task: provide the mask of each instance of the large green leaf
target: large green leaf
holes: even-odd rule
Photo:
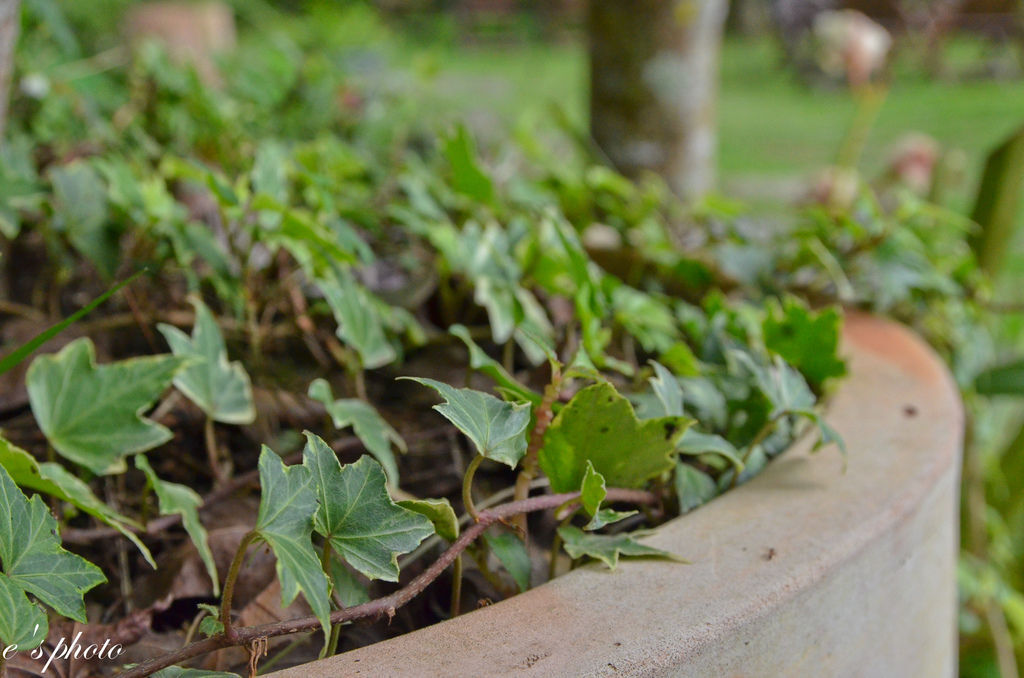
[[[316,282],[323,293],[338,323],[337,334],[339,338],[358,353],[362,366],[370,369],[377,368],[392,362],[397,358],[397,353],[386,337],[382,321],[368,292],[347,272],[335,269],[331,274],[318,278]]]
[[[584,478],[587,461],[612,487],[638,487],[648,480],[672,468],[672,456],[677,443],[692,420],[676,416],[639,421],[629,402],[608,383],[600,383],[581,390],[557,415],[548,429],[539,456],[541,468],[550,479],[553,492],[569,492],[579,489]]]
[[[434,532],[433,523],[424,515],[395,505],[387,492],[385,475],[380,465],[371,458],[365,456],[353,464],[342,466],[329,446],[317,436],[308,433],[303,464],[311,470],[314,490],[319,503],[315,518],[315,530],[329,541],[333,549],[353,567],[369,578],[398,581],[399,569],[396,556],[412,550]]]
[[[611,569],[616,568],[620,556],[647,557],[656,557],[674,559],[679,559],[677,555],[639,543],[635,539],[648,533],[641,531],[611,535],[601,535],[585,532],[574,526],[563,526],[558,529],[558,534],[562,539],[565,550],[573,558],[588,556],[601,560]]]
[[[975,380],[975,387],[980,394],[989,396],[998,395],[1006,395],[1019,396],[1024,395],[1024,360],[1016,360],[1011,362],[992,367],[978,374]]]
[[[88,485],[61,465],[53,462],[38,462],[33,456],[0,437],[0,464],[11,476],[17,485],[50,495],[68,503],[100,521],[116,529],[133,543],[151,566],[157,568],[149,550],[132,529],[141,527],[138,523],[119,513],[96,497]]]
[[[777,353],[788,363],[800,371],[812,385],[820,389],[828,379],[842,376],[846,370],[845,362],[838,357],[839,339],[842,320],[837,308],[828,308],[815,312],[793,297],[786,297],[781,304],[774,300],[769,302],[763,325],[764,340],[767,348]]]
[[[324,629],[325,638],[330,638],[330,619],[329,584],[312,543],[313,518],[319,508],[309,469],[303,465],[287,467],[275,453],[265,446],[261,450],[258,466],[262,491],[255,531],[273,550],[277,558],[276,570],[281,584],[282,606],[287,607],[301,591]]]
[[[405,442],[395,429],[386,422],[372,405],[360,399],[334,399],[330,386],[324,379],[317,378],[310,385],[308,391],[310,397],[323,403],[336,428],[343,429],[351,426],[366,448],[383,466],[392,485],[397,487],[399,482],[398,470],[392,444],[404,453],[407,448]]]
[[[229,362],[226,348],[219,328],[211,312],[199,299],[192,299],[196,314],[194,328],[191,338],[175,326],[159,323],[158,328],[167,341],[174,355],[189,359],[188,365],[175,376],[173,384],[215,421],[231,424],[248,424],[253,422],[256,415],[249,376],[240,362]]]
[[[30,500],[20,491],[7,471],[0,467],[0,562],[3,568],[4,581],[0,617],[9,617],[13,635],[22,636],[27,623],[37,624],[41,615],[25,606],[31,605],[25,595],[17,595],[16,589],[32,595],[61,615],[83,623],[87,621],[83,597],[86,592],[107,580],[99,568],[80,557],[64,550],[59,540],[57,523],[38,494]],[[41,624],[42,632],[39,642],[46,636],[46,621],[43,615]]]
[[[40,356],[31,365],[27,374],[27,387],[32,409],[39,426],[58,453],[98,474],[124,472],[124,456],[144,451],[162,444],[173,436],[168,429],[141,416],[165,390],[183,363],[182,359],[168,355],[135,358],[101,366],[96,365],[93,344],[87,337],[71,343],[57,354]]]
[[[195,491],[186,486],[162,480],[158,477],[145,456],[140,454],[135,456],[135,466],[145,474],[148,482],[157,496],[160,513],[164,515],[179,514],[182,518],[182,524],[195,545],[201,559],[210,577],[215,595],[219,595],[219,581],[215,562],[208,541],[207,533],[199,518],[198,509],[203,500]]]
[[[527,447],[526,433],[530,422],[530,404],[514,404],[505,402],[488,394],[470,389],[457,389],[447,384],[428,378],[404,377],[430,387],[438,391],[447,402],[433,407],[448,419],[472,441],[480,455],[514,468],[525,454]]]

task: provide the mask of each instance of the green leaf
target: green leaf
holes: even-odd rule
[[[14,628],[24,629],[22,625],[30,619],[34,625],[39,618],[39,614],[26,608],[27,598],[16,596],[16,589],[29,593],[61,615],[83,623],[87,622],[83,597],[86,592],[107,580],[99,568],[80,557],[64,550],[59,540],[57,523],[40,497],[36,495],[30,500],[22,494],[7,471],[0,468],[0,556],[4,577],[4,609],[0,617],[11,615],[11,620],[19,620]],[[40,640],[45,637],[46,624],[44,615]]]
[[[742,472],[744,465],[737,449],[727,440],[720,435],[700,432],[690,428],[685,433],[680,441],[677,449],[680,453],[690,456],[696,456],[706,454],[715,454],[724,458],[736,468],[737,472]]]
[[[11,476],[17,485],[50,495],[68,503],[100,521],[116,529],[136,546],[148,564],[155,569],[156,564],[149,550],[132,529],[141,527],[138,523],[119,513],[96,497],[88,485],[59,464],[52,462],[39,462],[30,454],[0,437],[0,464]]]
[[[331,558],[330,569],[333,595],[343,608],[353,607],[370,601],[370,597],[368,589],[346,565],[340,558]]]
[[[459,537],[460,529],[458,517],[450,503],[447,499],[425,499],[403,500],[396,503],[400,506],[425,516],[433,523],[435,531],[440,537],[450,542],[454,541]]]
[[[27,387],[32,409],[39,426],[58,453],[97,474],[116,473],[125,471],[124,457],[159,446],[172,437],[171,432],[163,426],[142,417],[141,413],[150,407],[167,387],[184,362],[179,358],[168,355],[135,358],[101,366],[96,365],[93,344],[87,337],[71,343],[55,355],[44,355],[34,360],[27,373]]]
[[[674,482],[680,513],[685,513],[707,502],[718,494],[716,483],[712,477],[687,463],[679,461],[676,466]]]
[[[196,316],[191,338],[175,326],[160,323],[157,328],[165,337],[174,355],[189,359],[187,366],[176,375],[173,382],[176,387],[215,421],[231,424],[248,424],[254,421],[256,415],[249,376],[240,362],[229,362],[226,348],[219,328],[211,312],[199,299],[193,298]]]
[[[532,565],[531,560],[524,543],[517,535],[507,532],[503,532],[496,535],[485,534],[484,539],[488,546],[512,577],[521,593],[530,588]]]
[[[994,277],[998,274],[1007,252],[1012,249],[1010,245],[1019,221],[1022,187],[1024,183],[1024,126],[1015,131],[987,157],[971,216],[972,221],[981,227],[970,239],[970,244],[976,255],[981,269]]]
[[[380,415],[372,405],[360,399],[334,399],[330,386],[324,379],[317,378],[310,385],[308,391],[310,397],[323,403],[335,427],[340,430],[351,426],[366,448],[383,466],[392,485],[397,487],[399,482],[398,470],[392,444],[404,453],[407,448],[404,439]]]
[[[41,332],[25,343],[15,349],[0,360],[0,374],[4,373],[20,363],[40,346],[89,313],[115,293],[138,278],[144,271],[144,269],[137,272],[125,280],[111,287],[105,292],[85,306],[61,321]]]
[[[50,170],[54,195],[55,228],[66,233],[76,249],[88,257],[105,276],[112,277],[119,262],[117,233],[109,226],[105,187],[98,173],[84,161],[76,161]]]
[[[735,361],[744,366],[753,377],[758,387],[768,400],[772,408],[770,416],[775,418],[787,413],[809,410],[814,406],[816,399],[801,374],[787,364],[780,357],[775,357],[771,365],[762,365],[757,363],[750,354],[742,350],[734,349],[728,353]]]
[[[449,333],[463,341],[469,351],[470,367],[492,378],[498,387],[506,393],[513,395],[518,400],[531,403],[535,405],[541,402],[542,396],[521,383],[514,377],[498,362],[485,353],[472,338],[467,328],[459,323],[449,328]]]
[[[319,503],[315,516],[315,530],[328,540],[334,550],[359,572],[372,579],[398,581],[399,570],[396,556],[412,550],[435,531],[428,517],[396,505],[387,492],[385,475],[380,465],[370,457],[363,456],[356,463],[342,466],[331,448],[318,436],[308,433],[303,464],[311,470],[314,490]]]
[[[1015,360],[1015,361],[992,367],[978,374],[975,380],[975,387],[979,394],[988,396],[1001,395],[1024,396],[1024,360]]]
[[[477,202],[489,203],[494,201],[494,187],[492,181],[479,166],[476,156],[476,150],[472,138],[464,125],[459,124],[456,128],[454,134],[446,140],[444,147],[444,153],[452,169],[453,176],[452,186],[456,191],[465,195]]]
[[[239,674],[203,669],[184,668],[176,666],[171,666],[152,674],[153,678],[240,678]]]
[[[793,297],[786,297],[781,304],[775,300],[769,301],[763,325],[764,342],[767,348],[780,355],[784,360],[802,373],[814,387],[820,389],[827,380],[842,376],[846,371],[845,363],[838,355],[840,333],[842,321],[839,311],[835,308],[827,308],[815,313],[802,302]]]
[[[382,322],[368,293],[349,273],[335,269],[332,275],[318,278],[316,281],[331,308],[338,326],[336,333],[339,338],[358,353],[363,368],[373,369],[391,363],[398,357],[394,348],[387,340]]]
[[[639,487],[648,480],[672,468],[672,455],[678,441],[693,420],[683,417],[665,417],[639,421],[628,400],[622,396],[608,383],[600,383],[580,390],[555,418],[546,433],[539,457],[541,467],[550,480],[554,492],[571,492],[581,487],[588,460],[609,485],[616,487]]]
[[[584,529],[589,531],[599,529],[607,525],[618,521],[637,513],[636,511],[627,511],[623,512],[610,509],[601,509],[601,505],[607,494],[605,479],[594,470],[592,463],[588,459],[584,478],[581,485],[580,501],[582,506],[591,519]]]
[[[588,556],[600,560],[612,569],[616,568],[620,556],[669,558],[679,560],[678,556],[665,551],[638,543],[636,539],[650,533],[645,531],[612,535],[599,535],[585,532],[573,526],[563,526],[558,529],[558,534],[562,539],[565,550],[573,559]]]
[[[470,389],[457,389],[434,379],[411,377],[402,377],[425,385],[438,391],[447,402],[433,407],[449,420],[473,442],[479,454],[489,459],[505,464],[514,469],[526,452],[527,446],[526,434],[530,423],[530,404],[515,404],[504,402],[488,394]]]
[[[145,456],[140,454],[135,456],[135,466],[144,473],[149,484],[153,489],[157,497],[161,515],[179,514],[182,518],[182,524],[195,546],[212,582],[214,595],[219,595],[219,585],[217,569],[208,541],[208,535],[199,518],[198,509],[203,501],[199,494],[187,486],[162,480],[158,477]]]
[[[47,615],[42,608],[28,599],[23,589],[4,574],[0,574],[0,644],[5,648],[15,644],[19,650],[30,650],[40,645],[46,636],[48,625]]]
[[[655,394],[662,406],[665,416],[684,416],[684,399],[683,392],[676,377],[667,369],[657,362],[652,360],[651,364],[655,372],[655,376],[649,379]]]
[[[324,630],[325,640],[330,638],[330,619],[329,584],[311,540],[314,516],[318,509],[317,498],[313,488],[310,470],[304,465],[286,467],[279,457],[267,447],[263,445],[258,464],[262,491],[255,531],[273,550],[277,558],[276,568],[282,591],[282,607],[287,607],[301,590]]]

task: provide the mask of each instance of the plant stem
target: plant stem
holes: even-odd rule
[[[535,412],[536,422],[530,434],[528,449],[521,463],[521,469],[515,484],[514,500],[524,500],[528,495],[531,482],[537,476],[539,451],[543,444],[544,436],[553,418],[552,407],[561,389],[563,379],[561,371],[557,364],[552,363],[552,379],[545,388],[542,399]],[[528,542],[527,522],[524,514],[515,518],[514,523],[523,535],[524,542]]]
[[[207,415],[204,427],[204,438],[209,462],[215,485],[219,485],[225,480],[218,457],[218,453],[214,419]]]
[[[331,624],[338,624],[381,615],[393,616],[398,608],[406,604],[418,595],[459,557],[461,553],[491,525],[520,514],[554,508],[579,496],[579,492],[532,497],[523,501],[507,503],[479,513],[478,522],[472,525],[430,566],[403,588],[387,596],[355,606],[331,612]],[[122,678],[143,678],[165,668],[225,647],[244,645],[257,638],[268,638],[315,630],[321,625],[315,615],[297,619],[235,629],[228,635],[226,631],[193,643],[185,647],[145,661],[118,675]],[[647,491],[609,488],[606,500],[639,504],[656,503],[657,497]],[[225,594],[229,585],[225,581]]]
[[[451,604],[451,611],[450,616],[453,618],[459,615],[461,608],[461,598],[463,574],[463,563],[462,556],[460,553],[456,558],[453,564]]]
[[[472,484],[473,478],[477,469],[484,458],[483,456],[478,454],[471,461],[468,465],[464,476],[462,490],[462,498],[466,512],[472,517],[474,521],[479,522],[479,516],[472,499]]]
[[[231,625],[231,608],[235,584],[243,563],[248,547],[258,536],[255,531],[250,531],[242,539],[237,549],[224,582],[221,606],[221,622],[224,629],[222,633],[227,639],[234,639],[235,631]]]

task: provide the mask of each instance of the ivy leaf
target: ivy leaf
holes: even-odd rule
[[[41,356],[34,361],[27,372],[27,386],[32,410],[41,429],[58,453],[100,475],[125,471],[124,457],[159,446],[173,436],[164,426],[142,417],[141,413],[150,407],[167,387],[183,363],[182,359],[168,355],[135,358],[101,366],[96,365],[93,343],[87,338],[81,338],[69,344],[57,354]]]
[[[30,601],[23,590],[4,574],[0,573],[0,644],[5,648],[15,644],[19,650],[29,650],[35,648],[45,639],[48,626],[47,615],[40,606]]]
[[[838,356],[840,330],[842,321],[839,311],[834,307],[815,312],[794,297],[786,297],[781,304],[774,299],[767,304],[767,314],[763,322],[763,333],[766,347],[780,355],[784,360],[802,373],[813,386],[820,389],[828,379],[842,376],[846,371],[845,363]]]
[[[377,368],[392,362],[398,357],[394,348],[387,340],[382,322],[368,292],[354,280],[351,274],[335,269],[329,277],[318,278],[316,282],[323,293],[335,317],[338,327],[336,333],[339,338],[358,353],[362,366],[369,369]]]
[[[742,472],[744,465],[738,451],[734,445],[724,438],[716,434],[703,433],[691,428],[686,431],[679,443],[678,448],[680,453],[690,456],[697,456],[705,454],[714,454],[722,457],[735,467],[738,472]]]
[[[600,383],[580,390],[555,418],[546,433],[544,444],[539,453],[540,466],[549,478],[553,492],[569,492],[579,489],[584,478],[587,461],[611,485],[617,487],[638,487],[648,480],[672,468],[672,455],[678,441],[693,420],[683,417],[666,417],[639,421],[629,402],[608,383]]]
[[[507,532],[503,532],[496,535],[485,534],[484,539],[488,546],[512,577],[519,591],[523,592],[530,587],[532,564],[524,542],[514,534]]]
[[[0,562],[3,568],[3,592],[0,618],[7,618],[12,628],[6,632],[23,638],[27,623],[37,624],[40,617],[38,608],[30,603],[23,593],[29,593],[61,615],[83,623],[87,622],[83,597],[86,592],[107,580],[99,568],[82,558],[64,550],[59,540],[57,523],[38,494],[30,500],[20,491],[7,471],[0,467]],[[46,635],[46,617],[42,615],[40,643]],[[9,637],[3,640],[13,642]]]
[[[498,362],[485,353],[472,338],[467,328],[459,323],[449,328],[449,333],[458,338],[465,344],[469,352],[470,367],[492,378],[497,386],[506,393],[510,394],[518,400],[538,405],[542,399],[541,395],[530,389],[516,379]]]
[[[186,367],[176,375],[173,382],[176,388],[202,409],[212,420],[230,424],[248,424],[254,422],[256,416],[250,379],[241,362],[229,362],[223,338],[212,313],[199,299],[195,298],[191,301],[195,308],[196,318],[191,338],[175,326],[160,323],[157,328],[164,336],[174,355],[190,359]]]
[[[486,203],[494,202],[494,187],[492,181],[479,166],[476,156],[476,150],[472,138],[465,126],[460,124],[456,128],[454,134],[445,141],[444,148],[444,153],[452,169],[452,187],[458,192],[467,196],[477,202]]]
[[[397,505],[425,516],[433,523],[435,531],[440,537],[450,542],[454,541],[459,537],[460,527],[458,518],[448,499],[419,499],[398,501]]]
[[[719,493],[716,484],[712,477],[687,463],[679,461],[676,467],[674,482],[680,513],[686,513],[714,498]]]
[[[585,532],[574,526],[563,526],[558,529],[558,534],[562,539],[565,550],[573,559],[588,556],[600,560],[612,569],[616,568],[620,556],[645,557],[655,557],[681,560],[678,556],[665,551],[639,543],[635,539],[647,535],[650,531],[641,531],[612,535],[599,535]]]
[[[676,377],[666,368],[652,359],[651,364],[655,372],[655,376],[649,379],[655,394],[662,406],[665,416],[684,416],[684,397],[682,389]]]
[[[331,448],[318,436],[308,433],[303,463],[311,471],[314,491],[319,504],[314,521],[316,531],[327,539],[335,551],[358,571],[371,579],[398,581],[399,569],[396,556],[412,550],[435,531],[428,517],[395,505],[387,492],[385,475],[379,463],[366,455],[353,464],[342,466]]]
[[[580,498],[581,504],[591,519],[584,529],[590,531],[595,530],[628,517],[637,513],[635,510],[622,512],[610,509],[601,509],[601,505],[607,494],[606,484],[603,476],[594,470],[592,463],[588,460],[586,464],[586,469],[581,486],[581,493]]]
[[[776,418],[788,413],[810,410],[814,406],[816,399],[801,374],[776,356],[770,365],[759,365],[750,354],[743,350],[733,349],[728,353],[735,361],[744,366],[753,377],[758,387],[768,400],[772,408],[770,416]]]
[[[488,394],[470,389],[458,389],[433,379],[412,377],[402,377],[430,387],[439,392],[446,402],[433,407],[449,420],[473,442],[479,454],[492,460],[505,464],[514,469],[526,452],[527,446],[526,433],[530,423],[530,405],[525,403],[519,404],[508,403]]]
[[[310,470],[303,465],[286,467],[280,458],[267,447],[263,445],[258,464],[262,493],[255,529],[256,534],[269,544],[277,558],[276,568],[282,591],[282,607],[287,607],[301,590],[324,630],[326,640],[330,637],[330,621],[329,584],[312,543],[313,518],[318,509],[317,498],[311,485],[312,481]]]
[[[55,227],[58,231],[65,232],[69,240],[76,249],[88,257],[107,278],[112,277],[119,261],[118,254],[117,232],[112,229],[109,221],[105,187],[98,173],[86,161],[76,161],[53,169],[49,173],[53,187]]]
[[[208,541],[208,535],[199,518],[198,509],[203,500],[195,491],[186,486],[162,480],[158,477],[145,456],[140,454],[135,456],[135,466],[144,473],[149,484],[153,489],[157,497],[161,515],[179,514],[182,518],[182,525],[195,545],[213,585],[214,595],[219,595],[219,585],[217,569]]]
[[[336,601],[344,608],[356,606],[370,601],[370,596],[366,587],[340,558],[332,558],[330,564],[330,571],[332,583],[332,591]]]
[[[396,460],[392,448],[392,444],[404,453],[407,448],[404,439],[384,420],[373,406],[361,399],[334,399],[330,386],[324,379],[318,378],[310,384],[308,391],[310,397],[323,403],[336,429],[343,429],[351,426],[366,448],[383,466],[392,485],[398,486],[399,478]]]
[[[0,464],[11,476],[17,485],[47,494],[67,503],[117,530],[137,547],[146,561],[155,569],[156,564],[149,550],[132,529],[141,527],[138,523],[119,513],[96,497],[88,485],[59,464],[52,462],[39,462],[30,454],[0,437]]]

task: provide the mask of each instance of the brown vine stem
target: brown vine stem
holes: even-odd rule
[[[242,539],[237,549],[224,582],[224,587],[222,596],[220,621],[223,627],[223,635],[230,640],[235,634],[232,625],[231,612],[234,588],[249,546],[259,537],[255,531],[250,531]]]
[[[553,419],[552,407],[560,392],[563,379],[561,371],[557,364],[552,363],[552,377],[550,383],[545,387],[541,402],[536,409],[536,420],[535,425],[530,435],[527,451],[522,461],[521,468],[516,480],[514,499],[518,501],[528,497],[530,484],[537,475],[539,450],[542,446],[545,433]],[[526,515],[519,515],[514,519],[514,524],[524,537],[524,542],[528,537]]]
[[[520,514],[554,508],[578,498],[580,492],[535,496],[521,501],[515,501],[478,513],[478,522],[469,526],[460,536],[436,561],[404,587],[387,596],[356,606],[334,611],[331,615],[331,624],[339,624],[365,618],[394,615],[397,609],[411,601],[442,573],[466,548],[492,525]],[[321,624],[315,617],[311,616],[292,620],[234,629],[230,638],[224,632],[192,643],[178,650],[153,658],[119,674],[119,678],[144,678],[162,669],[226,647],[246,645],[259,638],[268,638],[316,630]],[[610,488],[606,496],[606,500],[638,504],[652,504],[657,502],[657,497],[648,491]]]

